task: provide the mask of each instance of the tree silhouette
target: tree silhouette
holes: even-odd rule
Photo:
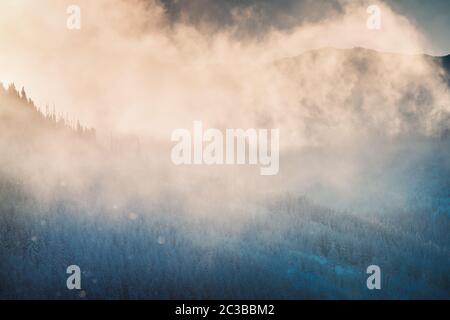
[[[23,113],[28,115],[30,119],[28,125],[33,125],[33,124],[50,128],[57,128],[71,131],[79,136],[89,138],[95,138],[95,129],[84,127],[79,120],[74,120],[74,126],[69,119],[69,114],[66,119],[62,113],[57,114],[55,105],[50,112],[48,104],[47,104],[43,113],[28,96],[23,86],[19,93],[14,83],[8,85],[7,90],[0,82],[0,105],[4,105],[10,108],[17,107],[21,109]]]

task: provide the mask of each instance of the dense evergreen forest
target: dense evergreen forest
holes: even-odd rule
[[[411,299],[450,298],[450,137],[443,135],[425,138],[412,147],[407,144],[393,151],[389,161],[368,172],[362,184],[353,192],[362,195],[347,203],[338,202],[336,194],[325,185],[315,185],[306,193],[293,193],[242,205],[236,210],[249,218],[237,223],[225,223],[191,214],[182,197],[167,191],[138,192],[132,185],[143,175],[138,165],[132,165],[125,171],[118,164],[129,156],[105,150],[96,143],[94,131],[49,109],[39,110],[25,92],[10,85],[7,89],[0,87],[0,298],[75,299],[130,299],[143,298],[176,299],[231,298],[274,299],[378,299]],[[68,290],[66,286],[66,268],[74,263],[82,269],[82,290]],[[366,268],[372,264],[380,266],[382,273],[382,290],[368,290],[366,286]],[[379,187],[380,181],[393,181],[391,190]],[[227,216],[227,209],[212,209],[215,216]],[[156,174],[153,178],[158,185],[163,185],[165,178]]]

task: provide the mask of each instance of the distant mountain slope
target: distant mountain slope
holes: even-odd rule
[[[441,63],[446,71],[448,79],[448,82],[450,86],[450,54],[448,55],[443,57],[435,58],[437,59],[439,63]]]
[[[343,49],[326,48],[304,52],[302,55],[276,60],[275,65],[282,77],[277,83],[283,83],[279,90],[286,90],[280,94],[289,97],[284,104],[282,112],[289,115],[292,122],[305,123],[304,135],[327,141],[343,132],[348,133],[351,137],[382,134],[407,136],[421,134],[443,135],[448,131],[450,120],[449,109],[450,91],[446,84],[450,84],[449,67],[450,56],[442,57],[435,57],[423,55],[408,55],[393,53],[385,53],[363,48]]]
[[[348,49],[325,48],[307,51],[300,55],[278,60],[276,63],[282,65],[290,61],[298,61],[307,57],[313,56],[317,58],[323,53],[330,56],[338,54],[336,55],[346,56],[348,60],[353,60],[362,62],[361,57],[366,57],[366,64],[371,59],[378,59],[382,57],[387,57],[396,60],[414,60],[424,59],[436,64],[437,66],[442,67],[448,80],[450,80],[450,54],[445,56],[433,56],[425,54],[419,55],[407,55],[394,53],[380,52],[375,50],[358,47],[354,47],[356,48]],[[361,69],[362,72],[367,69]]]

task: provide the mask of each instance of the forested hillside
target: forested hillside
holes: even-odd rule
[[[70,120],[68,115],[58,114],[53,106],[52,111],[47,104],[44,110],[39,110],[33,101],[27,95],[24,88],[18,91],[13,83],[6,88],[0,82],[0,117],[2,134],[12,133],[10,138],[17,139],[21,138],[29,141],[30,139],[37,138],[44,134],[55,135],[71,134],[87,138],[95,138],[95,129],[83,127],[78,120]]]
[[[392,137],[375,146],[369,144],[358,150],[361,163],[349,162],[356,175],[348,196],[338,189],[343,181],[326,184],[327,180],[320,180],[304,190],[293,186],[289,192],[256,198],[235,196],[229,204],[221,180],[207,174],[208,183],[190,192],[196,195],[193,200],[177,189],[187,178],[171,167],[160,168],[152,162],[162,151],[156,148],[145,155],[115,151],[96,144],[94,131],[47,108],[39,110],[22,89],[19,93],[12,84],[8,89],[0,88],[0,298],[99,299],[173,298],[184,299],[218,298],[289,299],[346,299],[411,299],[450,298],[450,138],[446,133],[445,114],[438,116],[439,134],[413,136],[415,141]],[[341,163],[351,158],[347,151],[323,150],[318,147],[305,150],[310,163]],[[295,154],[287,154],[283,169],[292,179],[305,168],[305,158]],[[74,263],[82,269],[82,290],[68,290],[66,268]],[[382,290],[368,290],[366,268],[372,264],[380,266],[382,273]],[[399,97],[405,102],[402,121],[417,121],[410,98]],[[358,104],[363,98],[355,93],[348,106],[359,112],[355,117],[365,117]],[[244,179],[244,175],[236,175],[226,182],[236,189]],[[345,67],[367,70],[363,60]],[[293,60],[280,61],[280,69],[292,67]],[[309,62],[318,58],[312,53],[307,57],[293,58]],[[428,102],[425,87],[419,106]],[[197,203],[202,200],[210,202],[206,208]],[[354,79],[356,86],[369,78]],[[304,85],[309,82],[299,74],[300,83]],[[338,171],[338,166],[331,165],[327,170]]]

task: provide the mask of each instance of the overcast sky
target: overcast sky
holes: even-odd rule
[[[161,0],[165,5],[167,10],[173,21],[189,22],[198,25],[205,24],[214,25],[218,28],[233,24],[233,8],[253,7],[258,15],[258,19],[248,21],[244,24],[239,26],[239,35],[258,35],[268,28],[288,29],[302,23],[319,21],[328,18],[342,9],[340,4],[350,0]],[[417,26],[426,36],[429,42],[428,47],[428,53],[441,55],[450,53],[450,0],[384,0],[389,4],[400,14],[405,16]],[[369,4],[376,1],[359,0]]]
[[[442,55],[450,53],[450,0],[391,0],[390,2],[396,10],[416,22],[417,26],[425,33],[430,43],[430,50],[438,54]]]

